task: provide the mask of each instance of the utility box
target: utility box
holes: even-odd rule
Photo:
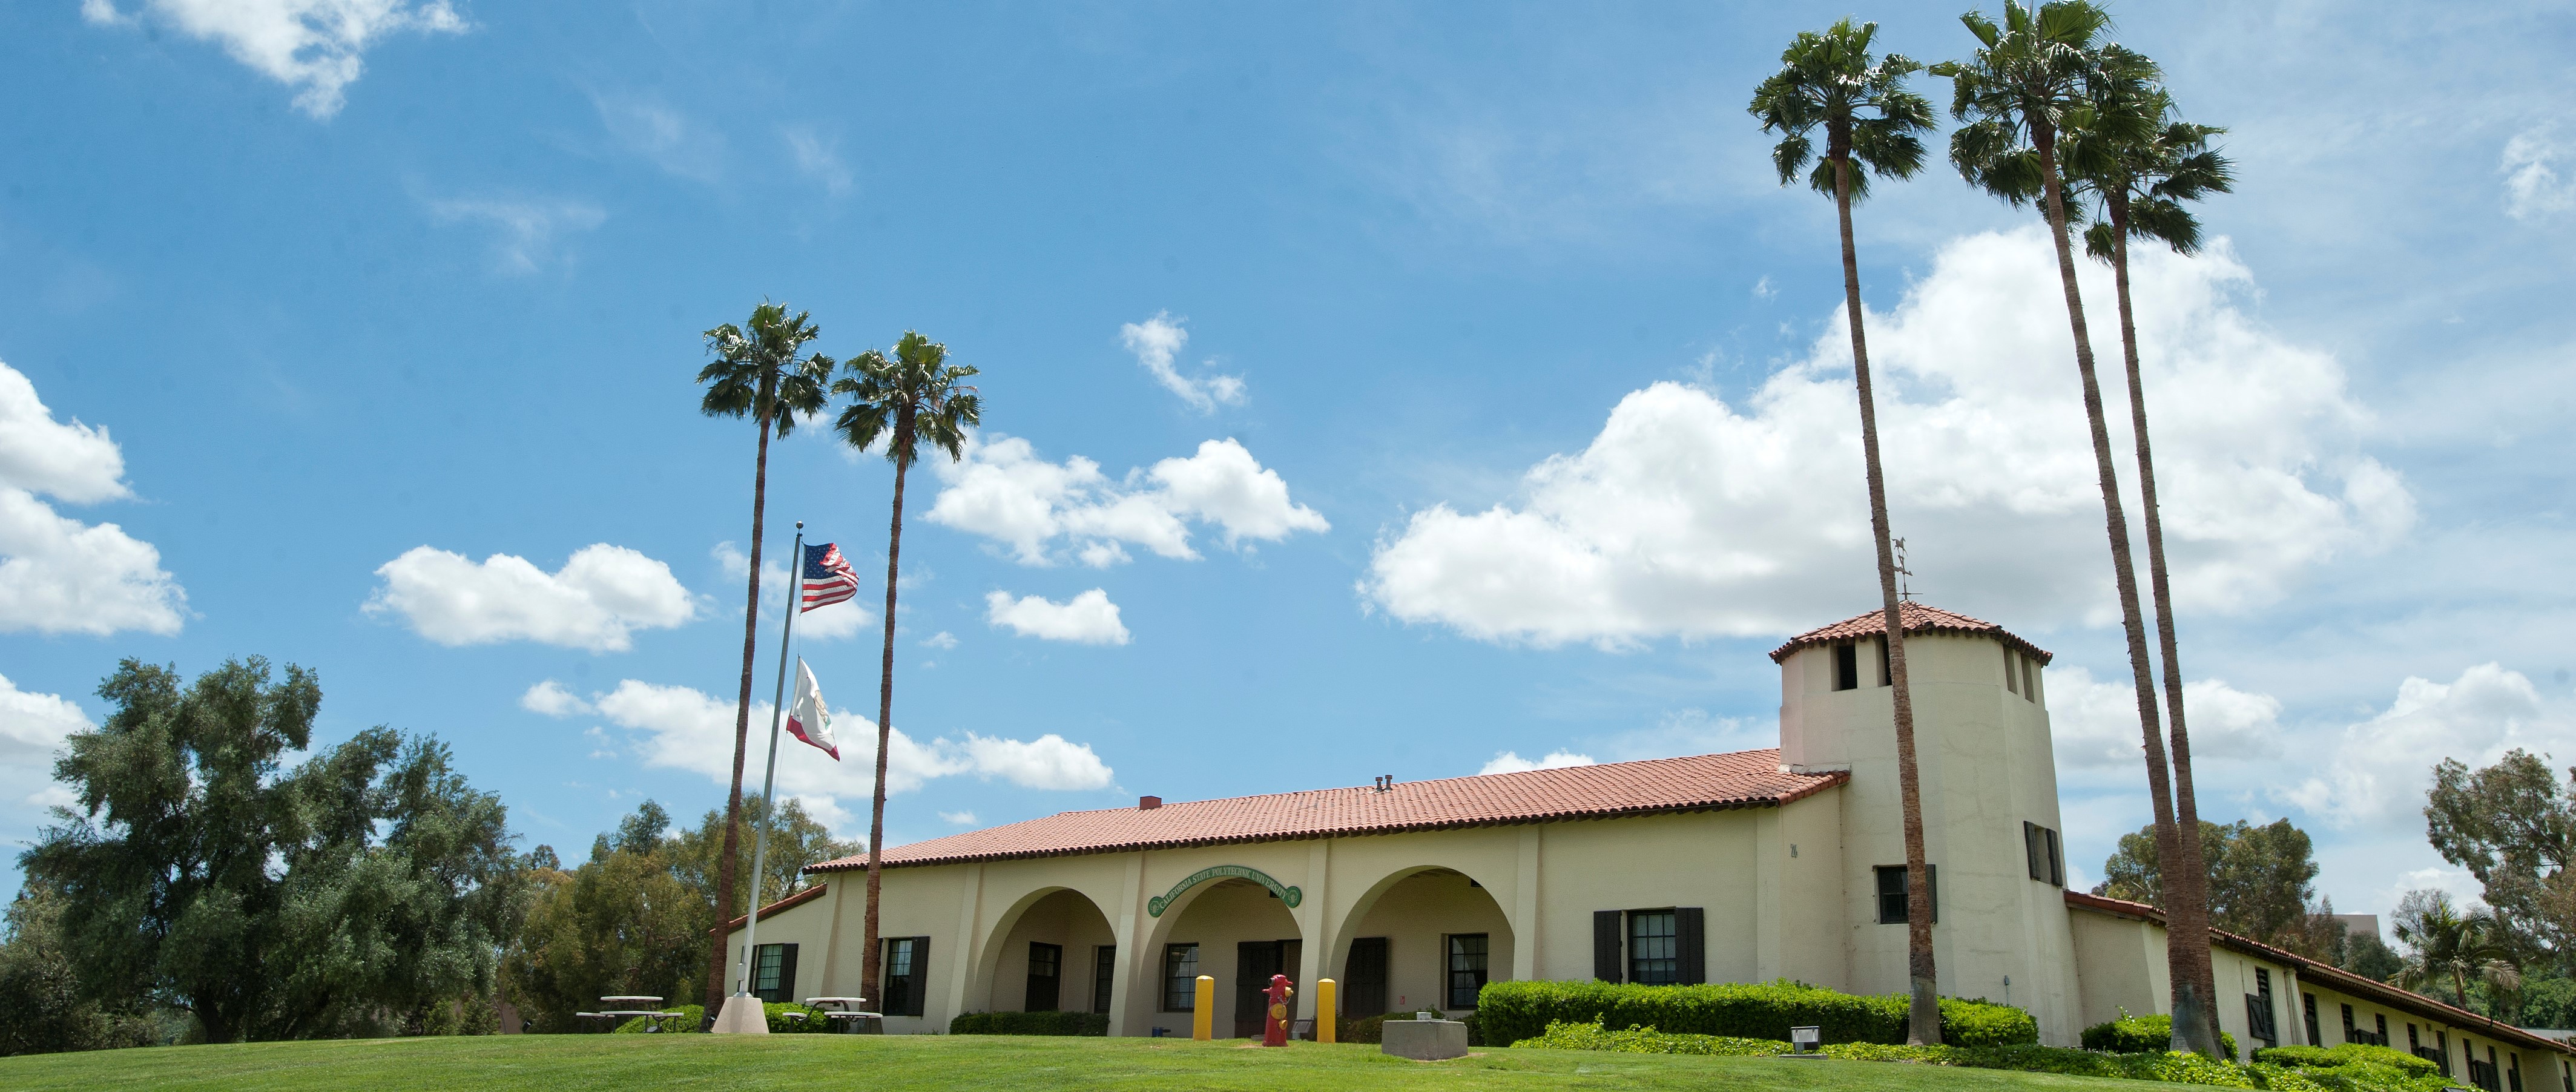
[[[1415,1060],[1431,1061],[1462,1057],[1468,1053],[1467,1030],[1464,1022],[1449,1020],[1388,1020],[1381,1025],[1382,1053]]]

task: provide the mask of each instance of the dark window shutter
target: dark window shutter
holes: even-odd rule
[[[1926,884],[1929,897],[1929,920],[1937,925],[1939,919],[1938,876],[1936,865],[1926,863]]]
[[[2042,858],[2043,848],[2043,840],[2035,823],[2024,821],[2023,827],[2028,875],[2030,879],[2045,882],[2047,875]]]
[[[1704,908],[1692,907],[1676,908],[1676,945],[1679,964],[1677,982],[1681,984],[1701,984],[1706,982]]]
[[[907,1015],[920,1016],[926,1014],[926,998],[929,982],[929,953],[931,938],[926,936],[914,937],[914,944],[910,995]]]
[[[781,946],[782,952],[777,989],[782,1002],[792,1003],[796,1000],[795,986],[799,946],[793,942]]]
[[[2046,837],[2050,871],[2050,881],[2053,885],[2061,887],[2065,886],[2065,878],[2062,854],[2062,845],[2059,832],[2052,828],[2044,828]]]
[[[1623,911],[1605,910],[1594,913],[1595,979],[1615,984],[1624,981],[1622,951]]]

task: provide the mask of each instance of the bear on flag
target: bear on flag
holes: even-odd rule
[[[830,728],[828,711],[814,676],[800,656],[798,663],[796,694],[788,714],[787,728],[796,738],[828,753],[837,761],[839,757],[835,741]]]

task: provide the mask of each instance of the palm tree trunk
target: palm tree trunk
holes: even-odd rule
[[[896,471],[890,528],[884,618],[879,715],[863,923],[862,989],[881,993],[879,976],[881,960],[880,925],[881,855],[890,739],[899,561],[906,479],[914,437],[915,410],[909,405],[899,410],[891,445]],[[882,1005],[883,997],[873,998]]]
[[[2125,187],[2115,187],[2108,194],[2114,251],[2113,268],[2141,493],[2158,642],[2164,669],[2163,690],[2169,729],[2175,813],[2176,854],[2168,882],[2168,943],[2180,946],[2205,997],[2214,999],[2209,1008],[2211,1040],[2219,1042],[2214,974],[2209,935],[2208,879],[2195,800],[2178,648],[2134,318],[2128,256],[2129,195]]]
[[[2073,339],[2106,519],[2106,526],[2144,740],[2156,827],[2160,870],[2169,893],[2174,883],[2178,849],[2155,682],[2148,650],[2127,525],[2067,226],[2062,185],[2054,155],[2054,131],[2046,121],[2034,118],[2033,134],[2043,173],[2044,209],[2054,246]],[[2168,957],[2172,996],[2173,1048],[2217,1055],[2217,1044],[2207,1035],[2211,1010],[2181,944],[2173,942],[2169,917]]]
[[[1888,646],[1888,666],[1892,693],[1908,895],[1909,1045],[1939,1045],[1941,1037],[1929,887],[1914,728],[1900,605],[1868,361],[1850,201],[1849,132],[1836,130],[1831,135],[1848,327],[1852,342],[1866,480]]]
[[[719,863],[715,922],[717,926],[704,993],[702,1024],[711,1028],[724,1000],[727,957],[731,944],[729,932],[723,928],[735,903],[736,860],[738,856],[743,774],[754,679],[762,555],[766,461],[770,437],[769,416],[775,379],[764,373],[754,415],[759,430],[751,537],[749,547],[745,634],[732,769],[722,850]]]

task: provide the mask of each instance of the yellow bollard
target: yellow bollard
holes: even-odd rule
[[[1215,1002],[1215,984],[1212,976],[1202,975],[1197,977],[1195,986],[1192,1039],[1200,1041],[1208,1041],[1213,1039],[1213,1022]]]
[[[1337,1042],[1337,984],[1333,979],[1324,978],[1317,981],[1315,1000],[1315,1041],[1328,1044]]]

